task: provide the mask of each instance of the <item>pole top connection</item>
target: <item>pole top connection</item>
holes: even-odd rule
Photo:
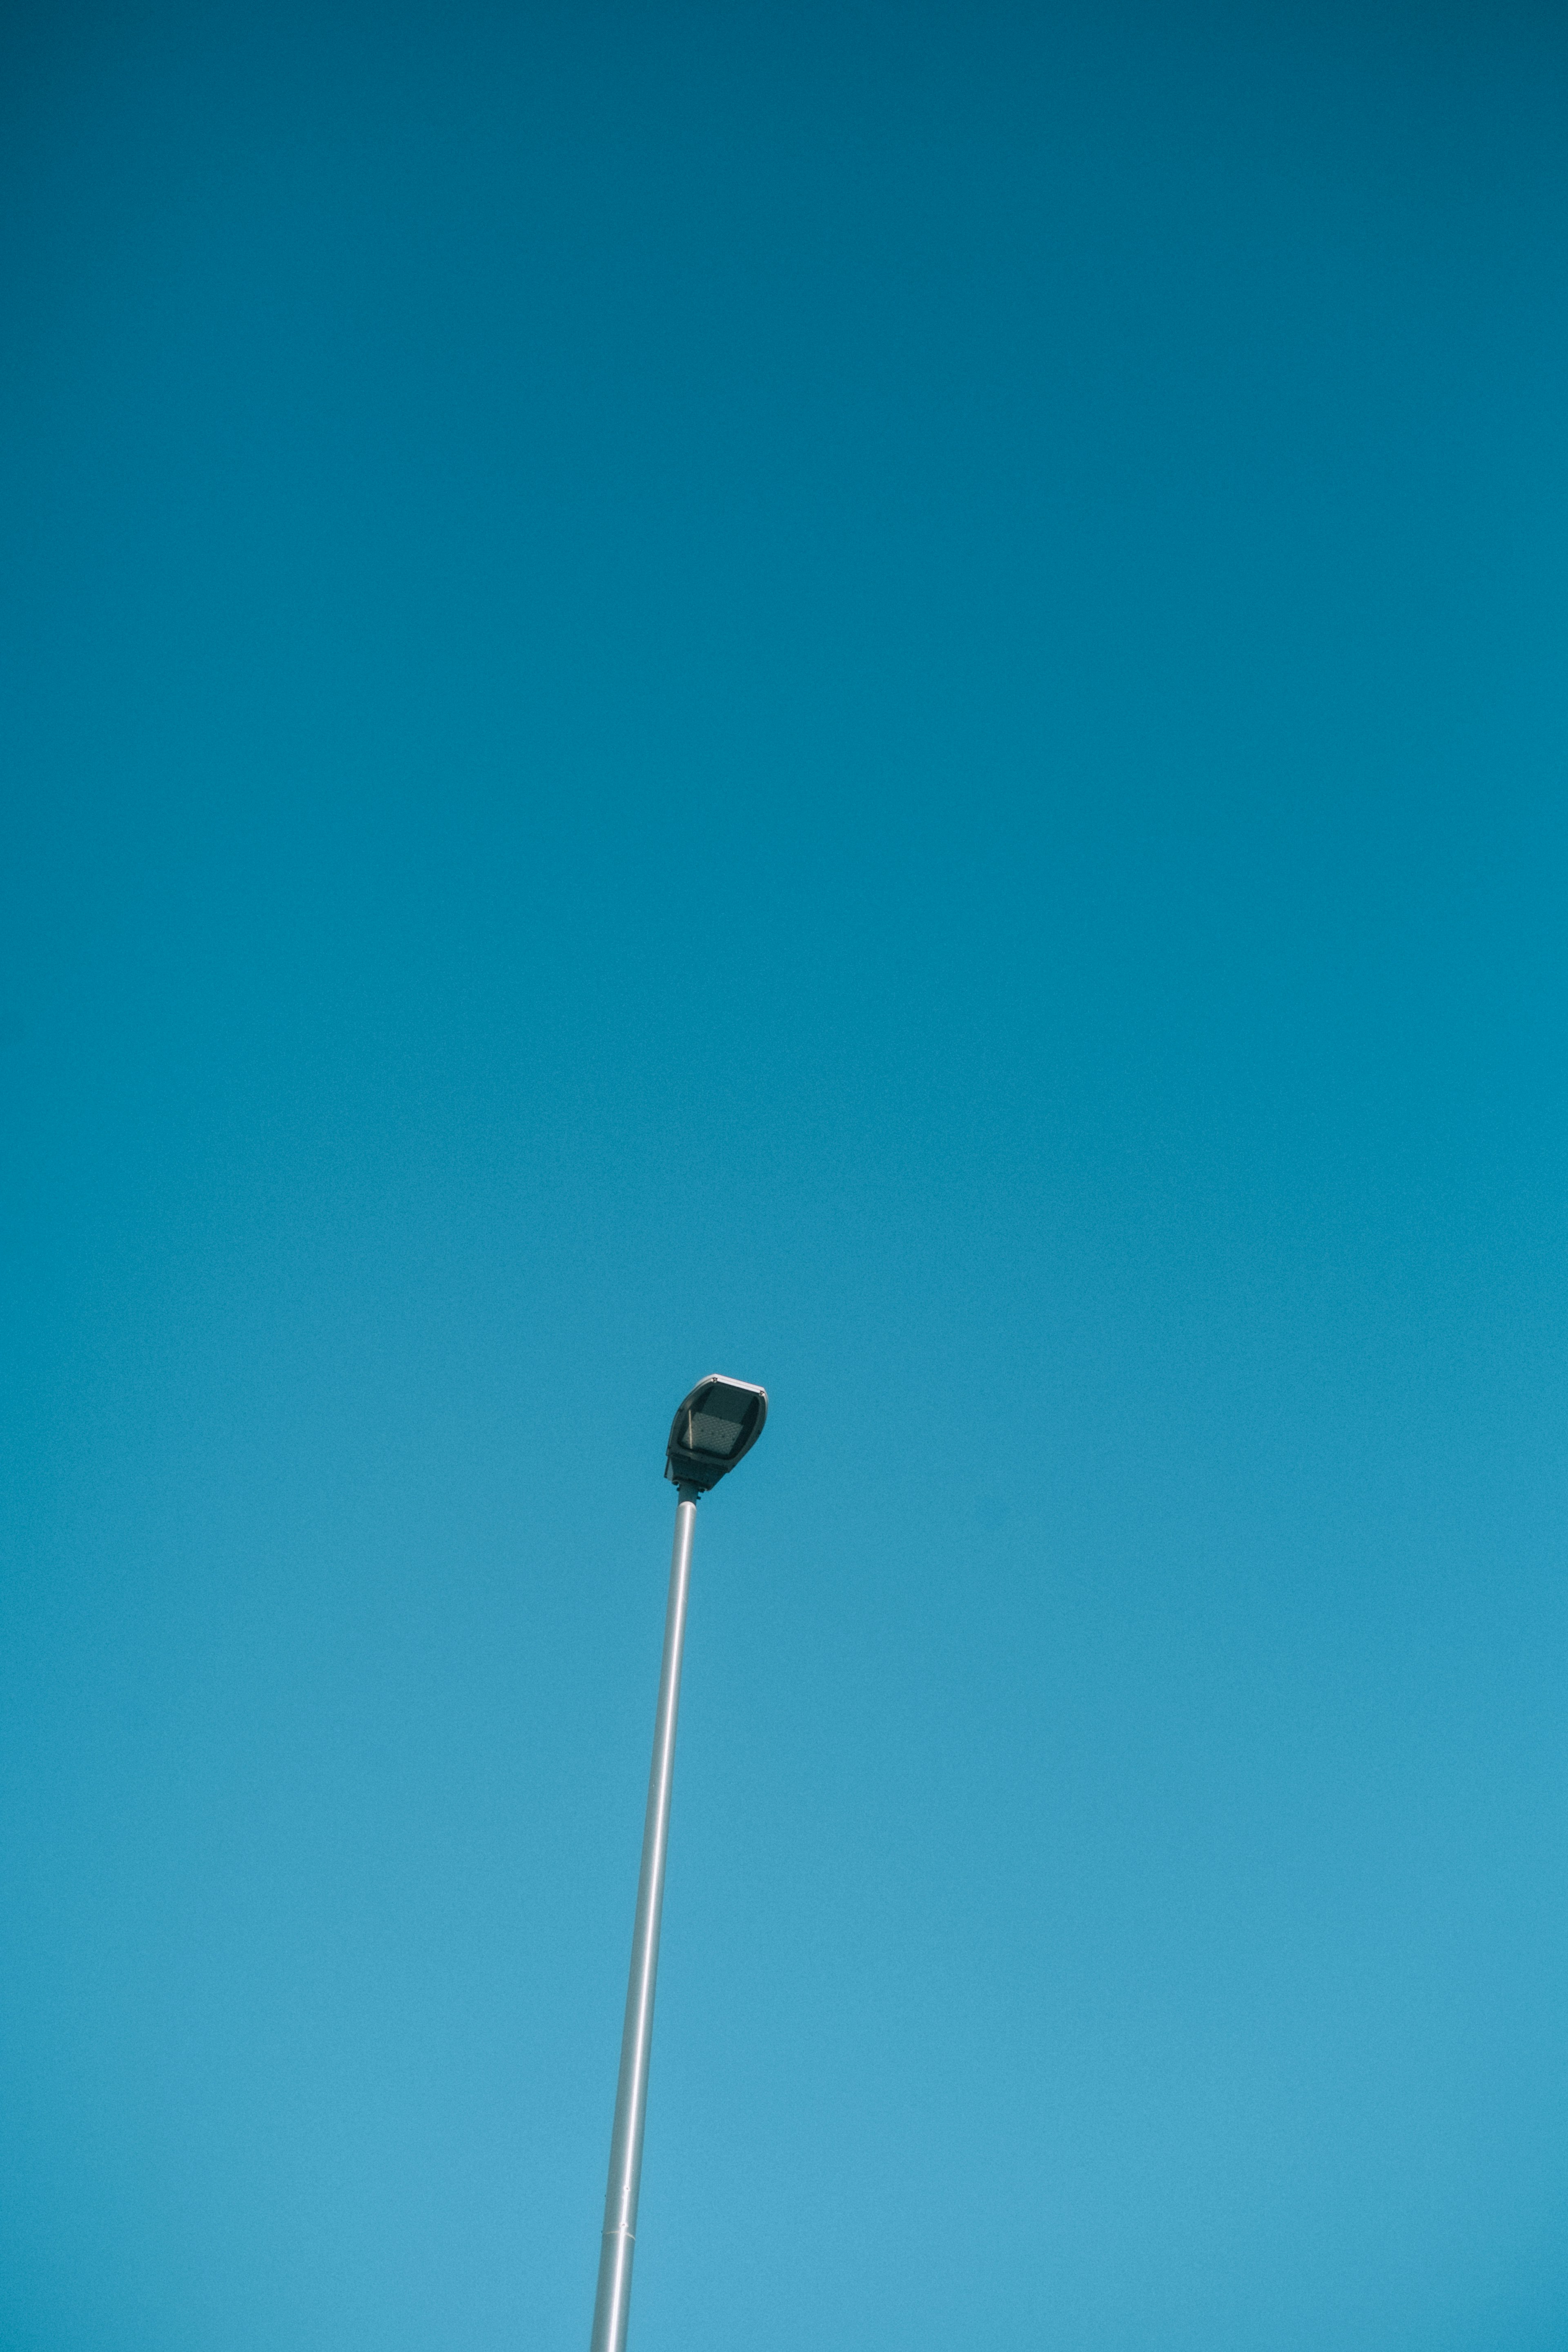
[[[667,1448],[666,1477],[682,1490],[689,1486],[699,1494],[715,1486],[755,1443],[766,1419],[767,1399],[764,1388],[721,1375],[708,1375],[695,1386],[677,1409]]]

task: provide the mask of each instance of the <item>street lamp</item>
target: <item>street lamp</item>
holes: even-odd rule
[[[714,1374],[698,1383],[677,1409],[667,1448],[666,1476],[677,1486],[678,1504],[660,1676],[609,2168],[591,2352],[625,2352],[638,2197],[683,1645],[697,1500],[731,1471],[761,1434],[768,1408],[763,1388]]]

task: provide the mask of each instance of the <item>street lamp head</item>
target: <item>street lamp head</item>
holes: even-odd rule
[[[682,1402],[676,1413],[668,1444],[666,1475],[671,1482],[705,1490],[715,1485],[752,1447],[762,1432],[767,1411],[766,1391],[761,1387],[716,1374],[701,1380]]]

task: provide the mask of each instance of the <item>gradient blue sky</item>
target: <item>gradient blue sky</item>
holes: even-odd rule
[[[701,1513],[633,2326],[640,2352],[1558,2352],[1568,2340],[1568,1594],[1564,1594],[1568,26],[1550,7],[839,5],[11,7],[0,30],[5,1557],[0,1659],[0,2332],[6,2352],[453,2352],[586,2343],[672,1511],[660,1451],[673,1402],[710,1368],[769,1384],[766,1438]]]

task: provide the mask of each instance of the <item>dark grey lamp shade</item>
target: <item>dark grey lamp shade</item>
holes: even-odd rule
[[[712,1374],[698,1383],[679,1406],[671,1428],[667,1452],[666,1476],[676,1484],[689,1484],[704,1490],[715,1485],[757,1441],[766,1417],[767,1397],[763,1387]]]

